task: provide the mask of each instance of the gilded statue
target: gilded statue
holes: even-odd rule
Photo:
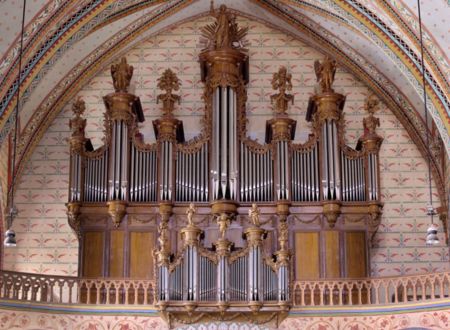
[[[336,65],[337,65],[336,61],[326,56],[324,60],[321,63],[318,59],[314,63],[314,67],[317,80],[321,86],[322,92],[333,92],[332,85],[334,81],[336,70]]]
[[[230,221],[229,217],[226,213],[222,213],[218,218],[217,223],[218,221],[220,235],[221,239],[225,239],[225,235],[228,227],[230,225]]]
[[[239,28],[236,22],[236,16],[228,11],[227,7],[222,4],[217,11],[213,7],[213,3],[211,2],[210,14],[217,20],[215,22],[206,26],[201,29],[203,37],[206,38],[207,49],[223,49],[238,48],[242,46],[243,39],[247,33],[248,28]]]
[[[292,81],[291,83],[292,75],[288,73],[286,67],[281,66],[278,72],[273,74],[273,77],[271,82],[273,90],[279,90],[279,93],[271,95],[271,102],[274,107],[274,112],[277,114],[286,114],[289,102],[294,102],[294,96],[290,94],[285,93],[292,90]]]
[[[190,203],[189,207],[186,211],[188,222],[188,226],[191,226],[189,227],[195,226],[195,224],[193,220],[193,217],[197,210],[196,209],[195,205],[192,203]]]
[[[157,96],[157,103],[162,100],[163,104],[163,111],[165,116],[171,116],[174,109],[175,102],[180,103],[180,96],[172,93],[174,91],[178,91],[181,85],[180,81],[174,72],[170,69],[166,69],[158,80],[158,88],[166,92]]]
[[[159,226],[158,228],[159,234],[158,241],[160,245],[160,249],[161,251],[165,251],[167,249],[168,241],[168,221],[166,220],[162,220],[164,221],[161,221]]]
[[[250,221],[254,226],[258,227],[261,225],[259,217],[260,216],[260,212],[259,209],[255,203],[253,203],[251,208],[250,208],[248,213],[249,215]]]
[[[111,75],[112,75],[115,92],[121,92],[126,93],[128,90],[133,73],[133,66],[127,64],[127,61],[125,57],[122,57],[119,63],[111,65]]]

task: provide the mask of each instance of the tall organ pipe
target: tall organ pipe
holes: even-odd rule
[[[237,130],[236,121],[237,117],[236,110],[236,94],[233,88],[226,86],[224,87],[220,86],[215,89],[213,96],[213,122],[214,127],[213,140],[214,150],[213,161],[211,171],[212,175],[213,199],[235,199],[237,186],[236,177],[238,172],[237,165],[237,161],[235,157],[237,152]]]
[[[109,178],[109,200],[127,200],[128,182],[128,156],[129,152],[128,131],[128,125],[122,120],[114,120],[112,126],[110,151]]]

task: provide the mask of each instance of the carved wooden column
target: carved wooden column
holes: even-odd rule
[[[260,227],[260,220],[259,218],[260,212],[256,204],[253,204],[251,209],[249,211],[249,216],[252,226],[246,229],[244,233],[249,248],[248,263],[248,267],[249,271],[248,275],[249,291],[249,306],[252,311],[255,312],[259,311],[262,306],[263,295],[261,285],[262,278],[261,271],[263,262],[262,251],[262,244],[264,237],[268,232]]]
[[[180,82],[177,76],[170,69],[166,69],[162,75],[158,80],[158,87],[166,92],[157,96],[157,101],[163,103],[163,115],[161,119],[154,121],[154,126],[156,130],[155,134],[158,141],[159,151],[158,175],[159,185],[159,201],[163,203],[171,203],[173,199],[173,195],[174,187],[173,183],[174,179],[174,146],[177,140],[177,131],[181,126],[182,123],[173,116],[174,107],[176,102],[180,103],[180,96],[172,93],[179,90]]]
[[[290,286],[289,276],[290,272],[290,261],[291,253],[288,247],[288,225],[287,218],[289,214],[289,205],[283,204],[277,204],[277,211],[279,218],[278,234],[279,250],[275,253],[276,257],[276,264],[278,280],[278,303],[281,308],[286,311],[290,308],[290,294],[289,290]]]
[[[164,310],[166,306],[166,303],[169,299],[169,277],[170,255],[169,228],[169,220],[172,213],[172,204],[160,204],[159,211],[161,218],[160,223],[158,229],[158,249],[156,252],[156,259],[158,271],[158,294],[157,298],[158,302],[158,305],[161,310]]]
[[[286,67],[281,67],[278,72],[273,74],[272,85],[273,89],[280,91],[271,96],[275,117],[267,122],[266,143],[272,143],[275,156],[275,180],[276,202],[285,203],[291,200],[290,191],[291,193],[290,162],[290,143],[295,134],[296,121],[290,118],[287,113],[289,103],[294,101],[294,96],[285,92],[292,91],[291,74],[287,72]]]
[[[367,179],[366,178],[367,186],[367,191],[366,195],[369,203],[369,211],[370,217],[368,227],[371,241],[379,226],[381,218],[381,212],[382,204],[380,200],[380,185],[379,152],[383,139],[376,132],[376,128],[380,126],[379,118],[375,117],[374,114],[378,108],[379,102],[375,95],[370,95],[366,101],[365,108],[369,115],[363,119],[364,132],[363,136],[359,139],[362,144],[366,159]]]
[[[131,127],[135,119],[133,108],[139,100],[135,95],[128,93],[128,90],[133,72],[133,67],[127,64],[126,58],[122,58],[120,62],[111,66],[111,71],[115,92],[104,97],[104,102],[107,109],[107,120],[109,123],[109,133],[107,139],[109,139],[109,159],[108,188],[108,211],[115,226],[118,227],[126,213],[126,209],[128,197],[128,175],[129,153]]]
[[[211,180],[213,207],[213,213],[219,216],[223,213],[232,214],[236,213],[236,204],[238,184],[238,139],[240,130],[244,129],[246,92],[245,88],[248,59],[247,55],[242,47],[242,41],[248,29],[238,28],[234,15],[227,11],[226,6],[222,5],[218,11],[212,9],[211,14],[216,18],[216,22],[201,29],[207,43],[205,48],[200,55],[200,59],[205,85],[204,97],[206,104],[206,110],[209,115],[208,121],[212,123],[210,130],[212,144],[211,165]]]
[[[332,88],[336,69],[336,62],[327,57],[322,62],[316,61],[315,66],[316,75],[322,89],[321,93],[312,97],[312,101],[316,110],[315,115],[315,124],[319,126],[320,142],[321,169],[322,187],[323,211],[331,228],[333,227],[340,213],[341,198],[340,193],[340,175],[340,146],[338,129],[340,124],[342,111],[345,100],[344,96],[335,92]]]
[[[69,201],[66,205],[69,224],[79,238],[80,234],[80,221],[79,219],[81,204],[83,197],[84,167],[83,163],[84,159],[83,155],[84,153],[87,140],[85,136],[86,119],[83,119],[82,116],[85,110],[85,104],[83,100],[79,99],[72,105],[72,110],[75,116],[70,121],[70,128],[72,133],[69,141],[70,143],[70,163],[69,186]]]
[[[187,215],[188,225],[181,230],[181,239],[183,240],[184,248],[183,246],[184,252],[183,265],[185,277],[184,279],[185,287],[186,288],[183,294],[184,305],[187,311],[192,311],[197,307],[198,293],[198,271],[199,267],[198,256],[198,252],[200,237],[202,230],[197,227],[193,220],[193,217],[196,211],[195,205],[191,203],[187,211],[186,210]]]
[[[228,290],[228,286],[229,278],[228,280],[229,268],[228,257],[229,257],[232,244],[225,236],[227,229],[230,224],[232,216],[223,212],[217,219],[218,224],[219,228],[220,236],[215,244],[218,259],[217,266],[217,297],[219,308],[222,312],[226,310],[228,306],[229,296]]]

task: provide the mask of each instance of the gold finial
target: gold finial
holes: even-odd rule
[[[260,221],[259,217],[260,215],[260,211],[256,204],[254,203],[253,203],[251,208],[248,213],[250,218],[250,221],[254,226],[259,227],[260,225]]]
[[[274,106],[274,111],[277,115],[281,115],[286,114],[289,102],[294,102],[294,96],[291,94],[286,94],[286,91],[292,91],[292,81],[291,83],[292,75],[288,73],[286,67],[281,66],[278,72],[273,74],[273,77],[271,82],[273,90],[279,90],[279,93],[271,95],[271,101]]]
[[[206,40],[206,49],[215,50],[220,49],[241,48],[243,40],[247,33],[248,28],[239,28],[236,22],[236,16],[232,13],[230,13],[225,5],[221,5],[218,10],[215,10],[213,6],[213,2],[211,2],[211,6],[210,13],[217,21],[204,27],[201,30],[203,36]]]
[[[115,92],[121,92],[125,93],[129,91],[128,90],[133,73],[133,66],[127,64],[127,61],[125,57],[122,57],[119,63],[111,65],[111,75],[112,75]]]
[[[195,226],[195,224],[193,220],[193,217],[197,210],[194,204],[192,203],[190,203],[189,207],[186,211],[188,222],[188,226],[191,227]]]
[[[317,80],[321,86],[322,92],[333,92],[332,85],[334,81],[336,70],[336,65],[337,65],[336,61],[331,59],[327,55],[321,63],[318,59],[314,63],[314,67],[316,75]]]
[[[163,104],[163,108],[164,116],[171,116],[174,109],[175,102],[180,103],[180,96],[172,93],[174,91],[178,91],[181,85],[180,81],[175,73],[170,69],[166,69],[158,80],[158,88],[166,92],[157,96],[157,103],[162,100]]]

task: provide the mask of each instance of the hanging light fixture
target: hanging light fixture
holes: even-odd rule
[[[427,207],[427,215],[430,216],[431,223],[427,230],[426,243],[428,245],[435,245],[439,244],[439,240],[437,234],[438,230],[438,226],[434,222],[434,216],[437,214],[433,204],[431,170],[431,157],[432,156],[428,155],[428,173],[429,195],[429,203]],[[425,69],[424,58],[424,52],[423,39],[422,24],[421,13],[420,0],[417,0],[418,9],[419,27],[421,54],[422,79],[423,97],[426,132],[426,144],[428,148],[430,145],[429,137],[428,116],[427,106],[426,87]]]
[[[18,118],[20,102],[20,96],[21,74],[22,66],[23,44],[24,30],[26,7],[26,0],[24,0],[23,3],[22,21],[20,43],[19,55],[18,72],[18,82],[16,94],[15,122],[13,145],[12,177],[11,187],[10,191],[9,210],[7,217],[7,227],[8,229],[5,234],[4,246],[9,247],[16,246],[16,235],[12,228],[12,223],[18,212],[14,204],[14,189],[16,181],[16,170],[15,172],[16,164],[17,141],[18,129],[19,129],[18,122]]]

